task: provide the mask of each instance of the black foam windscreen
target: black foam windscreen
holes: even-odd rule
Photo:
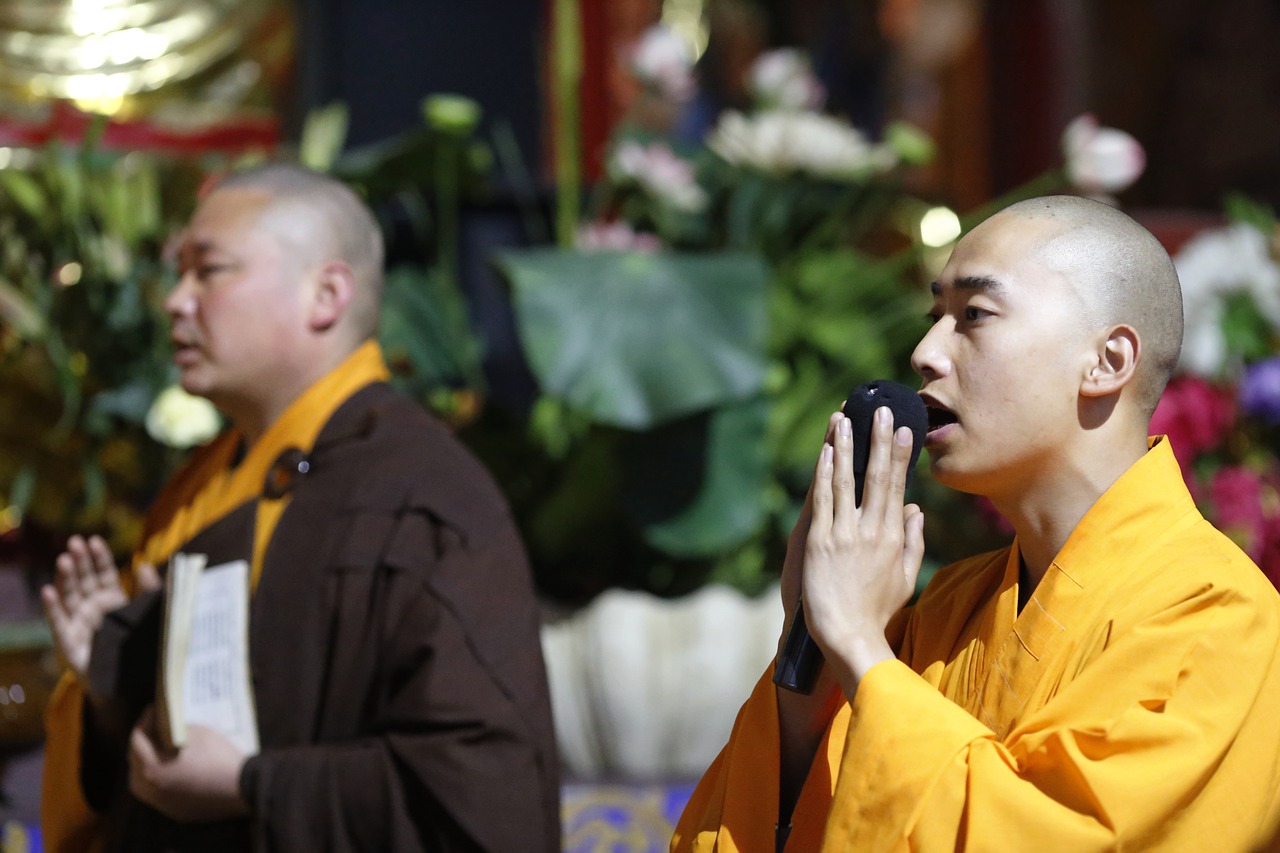
[[[913,432],[913,446],[906,477],[909,484],[929,427],[927,409],[916,392],[898,382],[882,379],[860,384],[849,394],[842,412],[850,419],[854,454],[853,467],[856,505],[861,505],[866,468],[869,462],[870,440],[875,410],[887,406],[893,414],[894,429],[907,425]],[[792,625],[776,663],[773,683],[794,692],[809,694],[813,692],[823,661],[822,652],[809,634],[802,604],[797,608]]]
[[[894,430],[905,425],[913,432],[913,446],[907,473],[908,484],[916,466],[928,428],[928,416],[926,408],[916,391],[900,383],[884,379],[859,384],[850,394],[842,410],[851,421],[854,453],[853,467],[856,504],[861,505],[865,472],[869,459],[870,441],[874,412],[881,407],[888,407],[893,414]]]

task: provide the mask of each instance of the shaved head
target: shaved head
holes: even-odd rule
[[[272,230],[301,263],[309,265],[337,260],[350,267],[355,284],[350,311],[350,324],[358,339],[370,338],[376,331],[382,294],[384,251],[381,230],[369,208],[346,184],[332,177],[292,164],[272,163],[233,173],[220,181],[216,188],[256,191],[266,194],[271,199],[263,213],[262,224]]]
[[[1141,348],[1136,376],[1135,401],[1151,416],[1177,363],[1183,338],[1183,315],[1181,289],[1172,260],[1156,238],[1132,218],[1107,204],[1074,196],[1052,196],[1023,201],[1006,208],[996,216],[1046,222],[1054,225],[1036,252],[1036,259],[1068,278],[1091,314],[1084,320],[1096,328],[1129,325],[1137,332]]]

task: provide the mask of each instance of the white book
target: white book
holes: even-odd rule
[[[193,724],[207,726],[223,734],[247,755],[257,754],[259,747],[249,662],[249,565],[244,559],[208,568],[206,555],[178,553],[170,561],[166,589],[157,685],[157,729],[162,745],[174,752],[186,744],[188,726]]]

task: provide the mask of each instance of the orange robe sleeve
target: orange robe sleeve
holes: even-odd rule
[[[796,810],[789,851],[939,851],[978,850],[1096,851],[1130,849],[1246,851],[1266,848],[1280,824],[1280,597],[1256,566],[1199,515],[1165,442],[1154,448],[1102,496],[1074,531],[1022,610],[1018,610],[1018,547],[973,558],[940,571],[912,611],[896,659],[873,667],[834,720],[802,795],[807,811]],[[762,682],[740,716],[727,747],[704,779],[677,829],[672,850],[770,851],[777,805],[778,731],[770,684]],[[815,783],[813,771],[831,769]]]
[[[46,739],[41,798],[42,848],[51,853],[93,853],[101,849],[101,819],[85,802],[80,783],[80,753],[83,692],[71,673],[63,673],[45,709],[46,730],[54,735]]]
[[[772,666],[763,675],[736,720],[730,740],[695,789],[677,825],[670,850],[703,853],[735,853],[739,851],[773,851],[779,802],[779,726]],[[790,850],[817,850],[822,842],[822,828],[843,751],[849,712],[847,704],[836,714],[825,735],[793,813],[793,827],[788,842]]]
[[[1274,613],[1232,590],[1224,593],[1207,584],[1200,593],[1137,624],[1048,702],[1002,739],[901,662],[887,662],[872,669],[858,687],[823,851],[866,851],[986,849],[1080,851],[1124,849],[1248,850],[1269,838],[1276,823],[1280,729],[1268,709],[1280,708],[1280,681],[1275,664],[1280,632]]]

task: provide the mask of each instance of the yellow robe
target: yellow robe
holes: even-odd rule
[[[361,387],[390,377],[377,342],[369,340],[349,356],[344,362],[301,394],[236,463],[242,437],[235,429],[229,430],[195,453],[185,467],[168,483],[149,511],[141,545],[134,556],[134,566],[147,562],[158,566],[195,535],[249,500],[259,499],[255,517],[252,583],[256,586],[267,544],[289,497],[270,499],[260,496],[268,473],[282,451],[293,446],[309,452],[322,428],[337,408]],[[83,853],[100,849],[101,821],[85,802],[80,787],[80,760],[82,688],[70,673],[63,674],[45,710],[46,738],[41,807],[43,848],[51,853]]]
[[[1017,545],[944,568],[889,634],[902,637],[898,659],[874,666],[832,721],[796,807],[787,851],[1080,851],[1134,849],[1246,851],[1268,843],[1280,821],[1280,598],[1258,568],[1197,512],[1166,441],[1156,440],[1152,449],[1101,497],[1077,526],[1021,614],[1017,613],[1019,562]],[[778,799],[778,724],[774,689],[767,672],[740,714],[730,741],[694,792],[672,840],[672,851],[772,851]]]

